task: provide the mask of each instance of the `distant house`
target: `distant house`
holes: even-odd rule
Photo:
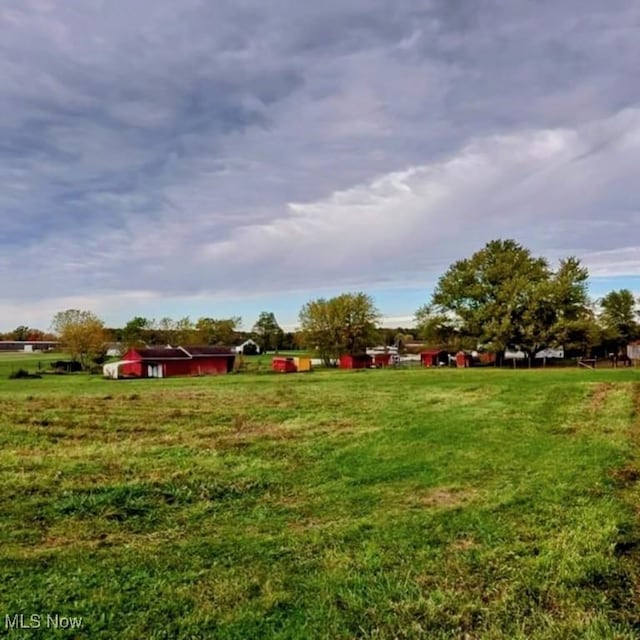
[[[0,341],[0,351],[7,352],[14,352],[21,351],[25,352],[44,351],[52,350],[57,348],[59,344],[57,341]]]
[[[506,360],[524,360],[528,358],[527,354],[523,350],[515,348],[508,348],[504,350],[503,359]]]
[[[123,345],[118,342],[112,342],[105,345],[106,349],[105,354],[108,357],[118,357],[122,355],[123,349]]]
[[[629,359],[635,363],[640,362],[640,341],[636,340],[629,343],[626,348],[626,354]]]
[[[534,355],[534,359],[542,359],[544,360],[553,358],[554,359],[564,359],[564,347],[558,347],[556,348],[546,348],[539,351]]]
[[[233,370],[236,355],[235,350],[229,347],[195,346],[171,348],[137,348],[131,349],[124,354],[121,361],[107,364],[103,367],[104,377],[115,378],[129,377],[150,378],[160,378],[174,376],[225,374]]]
[[[248,354],[246,355],[260,354],[261,350],[259,345],[253,339],[248,339],[241,344],[235,347],[236,354]]]

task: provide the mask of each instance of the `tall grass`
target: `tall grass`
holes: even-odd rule
[[[139,381],[106,381],[86,375],[0,381],[0,530],[1,612],[82,615],[83,627],[73,638],[635,638],[640,634],[637,499],[640,388],[635,371],[499,371],[413,370],[409,371],[317,372],[307,375],[249,375]],[[8,637],[44,638],[43,630],[8,631]]]

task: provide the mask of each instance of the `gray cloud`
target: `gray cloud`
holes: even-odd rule
[[[328,283],[368,287],[388,283],[429,284],[448,263],[491,237],[510,235],[547,256],[576,252],[600,274],[636,272],[640,251],[633,243],[639,224],[636,167],[640,141],[640,91],[636,82],[640,7],[631,0],[550,3],[439,0],[405,3],[327,0],[323,3],[172,0],[89,1],[76,6],[41,0],[8,0],[0,10],[0,292],[8,317],[34,300],[47,299],[50,306],[74,296],[107,300],[140,292],[167,297],[243,290],[246,294],[320,288]]]

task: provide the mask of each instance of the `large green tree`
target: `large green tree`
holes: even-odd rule
[[[422,329],[439,332],[444,336],[454,334],[459,342],[468,344],[472,342],[498,352],[515,345],[532,355],[540,348],[559,345],[586,323],[589,311],[586,283],[588,276],[587,270],[573,257],[562,260],[557,270],[553,271],[545,259],[533,256],[530,251],[513,240],[492,240],[469,258],[455,262],[438,281],[430,304],[417,312],[418,321],[423,320]]]
[[[354,354],[361,353],[378,339],[376,324],[380,316],[371,297],[363,292],[356,293],[345,293],[330,299],[321,298],[307,303],[303,306],[299,314],[301,337],[303,346],[318,353],[327,366],[333,359],[345,353]]]
[[[541,283],[532,290],[530,300],[523,314],[523,328],[520,346],[532,353],[544,347],[562,345],[567,349],[587,350],[597,339],[595,321],[589,302],[587,288],[588,272],[574,256],[560,260],[558,270],[549,273],[548,281]]]
[[[220,319],[205,317],[200,317],[195,325],[196,333],[199,342],[211,345],[229,345],[234,342],[242,322],[241,317],[235,317]]]
[[[280,347],[284,337],[284,333],[277,321],[273,312],[262,311],[253,327],[252,330],[262,351],[273,350],[277,352]]]
[[[52,321],[52,329],[59,339],[63,348],[68,352],[73,360],[80,362],[85,369],[91,360],[103,354],[107,337],[103,321],[91,311],[72,309],[56,313]]]
[[[637,320],[638,312],[635,298],[630,290],[624,289],[611,291],[599,301],[600,311],[599,320],[602,327],[604,340],[613,346],[619,348],[625,345],[631,340],[637,338],[640,332]]]
[[[154,321],[140,316],[136,316],[128,321],[121,332],[122,341],[127,348],[143,346],[149,341],[150,334],[154,325]]]

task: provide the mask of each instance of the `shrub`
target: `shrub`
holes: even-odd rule
[[[20,367],[19,369],[10,373],[8,377],[10,379],[35,379],[43,377],[39,373],[31,373],[26,370]]]

